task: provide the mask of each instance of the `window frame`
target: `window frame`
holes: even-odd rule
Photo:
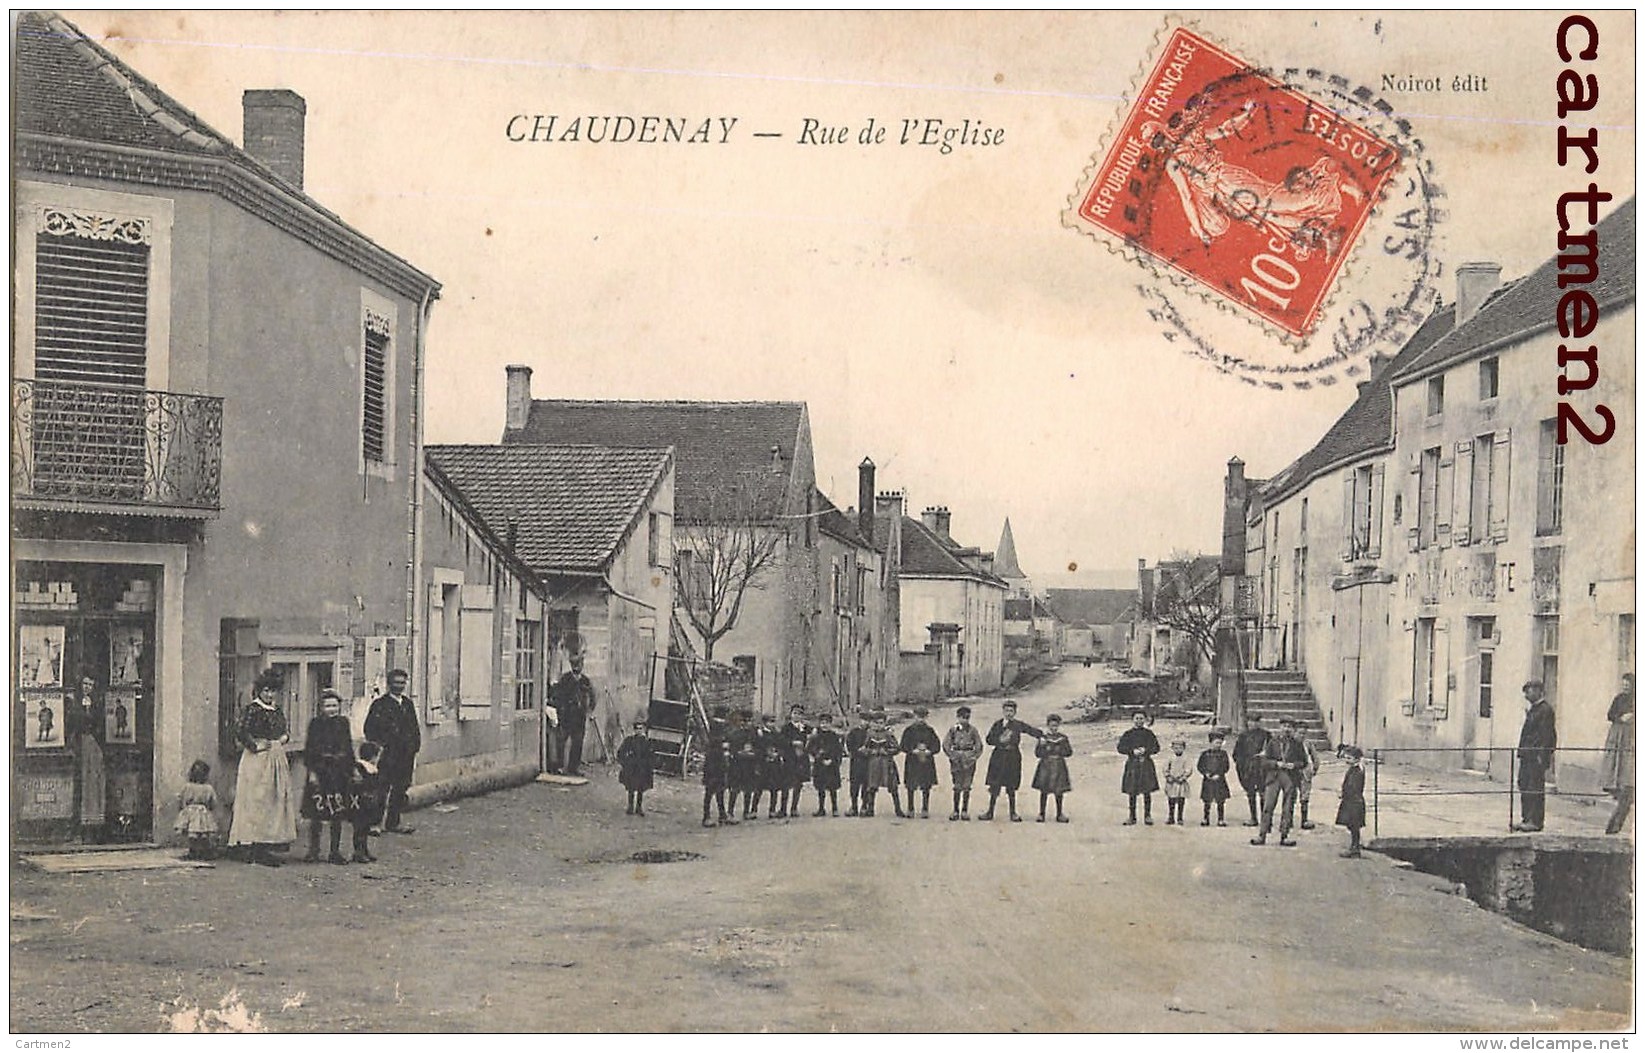
[[[363,286],[360,291],[360,317],[358,326],[356,412],[357,457],[360,473],[392,480],[396,477],[397,455],[396,431],[397,421],[397,373],[399,344],[398,307],[394,302]],[[371,333],[380,334],[386,341],[383,358],[382,460],[367,457],[365,446],[368,344]]]
[[[1425,419],[1431,421],[1443,415],[1445,403],[1445,394],[1444,373],[1429,378],[1426,389],[1425,404]]]
[[[1500,358],[1496,355],[1479,360],[1479,398],[1481,402],[1489,402],[1500,396]]]

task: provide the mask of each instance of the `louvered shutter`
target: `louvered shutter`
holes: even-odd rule
[[[1382,552],[1383,512],[1386,465],[1379,463],[1372,467],[1370,499],[1370,527],[1367,555],[1373,559],[1380,559]]]
[[[1505,429],[1493,435],[1492,476],[1490,480],[1490,537],[1497,542],[1507,541],[1509,535],[1511,440],[1511,430]]]
[[[1451,516],[1454,498],[1455,480],[1455,462],[1446,448],[1442,446],[1438,472],[1435,505],[1436,527],[1436,541],[1441,548],[1448,547],[1452,541]]]
[[[1408,551],[1413,552],[1419,551],[1421,546],[1421,496],[1422,488],[1420,460],[1408,473],[1409,490],[1404,511],[1409,525],[1407,529]]]
[[[1474,454],[1472,440],[1467,440],[1456,443],[1456,479],[1455,496],[1452,524],[1456,544],[1462,546],[1470,544],[1474,496],[1476,489],[1474,485]]]

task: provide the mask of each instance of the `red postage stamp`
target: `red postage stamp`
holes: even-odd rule
[[[1077,194],[1073,221],[1124,243],[1297,339],[1313,331],[1347,257],[1402,159],[1399,148],[1362,124],[1349,119],[1184,28],[1173,29],[1154,69],[1142,82],[1106,154]]]

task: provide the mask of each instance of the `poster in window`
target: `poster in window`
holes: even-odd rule
[[[110,631],[110,685],[135,685],[141,682],[141,666],[147,643],[145,630],[141,627],[129,626],[117,626]]]
[[[136,731],[141,695],[136,689],[111,687],[107,694],[104,707],[105,741],[110,744],[132,745],[136,743]]]
[[[19,628],[18,683],[23,688],[62,687],[62,662],[65,628],[60,625],[24,625]]]
[[[25,747],[29,750],[62,748],[65,744],[64,721],[64,695],[60,692],[41,692],[37,691],[24,694],[25,714]]]

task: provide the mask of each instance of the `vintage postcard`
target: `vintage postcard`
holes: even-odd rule
[[[33,12],[12,14],[11,1017],[20,1049],[98,1033],[1226,1033],[1299,1046],[1321,1033],[1514,1036],[1553,1031],[1612,1050],[1635,1028],[1636,16],[1632,11],[1350,12]]]

